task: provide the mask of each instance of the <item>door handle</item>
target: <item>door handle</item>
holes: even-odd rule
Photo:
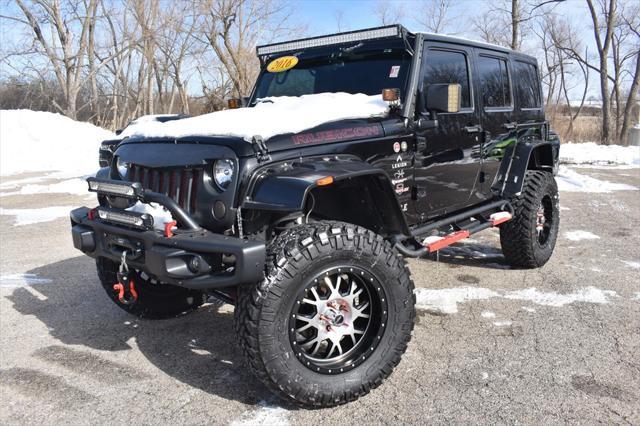
[[[509,122],[511,123],[507,123],[503,124],[503,127],[508,130],[512,130],[516,129],[516,128],[518,124],[517,122]]]
[[[479,125],[476,125],[472,126],[465,126],[464,129],[467,133],[478,133],[482,131],[482,127]]]

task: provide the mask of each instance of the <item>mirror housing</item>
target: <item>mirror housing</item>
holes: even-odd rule
[[[451,113],[459,112],[461,105],[461,84],[450,84],[444,83],[442,84],[431,84],[427,86],[426,95],[426,107],[427,111],[433,111]]]

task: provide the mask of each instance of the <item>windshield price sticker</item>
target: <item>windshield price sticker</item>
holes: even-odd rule
[[[296,66],[298,62],[298,58],[294,56],[285,56],[276,59],[270,62],[267,67],[267,71],[273,73],[277,73],[281,72],[286,71]]]
[[[392,66],[390,71],[389,78],[397,78],[399,74],[400,68],[400,66],[399,65],[395,65],[393,66]]]

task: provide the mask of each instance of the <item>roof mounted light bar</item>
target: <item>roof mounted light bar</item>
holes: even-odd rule
[[[402,37],[404,28],[399,25],[393,25],[391,26],[381,27],[347,32],[331,35],[307,38],[294,41],[270,44],[257,47],[257,55],[261,56],[288,51],[339,44],[358,41],[371,40],[385,38]]]

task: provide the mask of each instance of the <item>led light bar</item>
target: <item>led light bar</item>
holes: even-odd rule
[[[257,47],[257,55],[261,56],[281,52],[316,47],[359,41],[401,36],[401,28],[398,24],[393,26],[383,27],[372,29],[347,32],[334,35],[316,37],[303,39],[296,41],[270,44]]]
[[[101,220],[125,226],[148,230],[152,228],[154,223],[153,216],[145,213],[138,213],[121,210],[116,210],[108,208],[100,207],[97,210],[98,216]]]
[[[95,178],[88,178],[87,180],[89,187],[89,191],[96,192],[107,195],[112,195],[135,199],[139,198],[142,192],[142,188],[139,182],[128,182],[112,180],[108,180]]]

